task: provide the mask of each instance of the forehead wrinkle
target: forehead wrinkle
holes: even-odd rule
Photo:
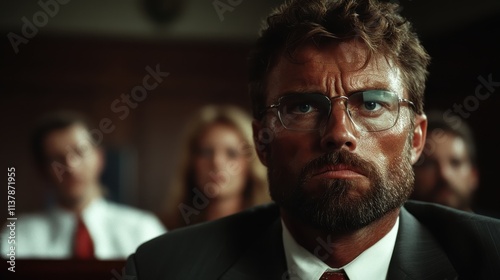
[[[370,89],[388,89],[404,97],[399,68],[394,66],[391,59],[379,53],[371,56],[367,62],[368,54],[366,48],[357,48],[359,44],[355,44],[351,41],[345,43],[316,46],[304,45],[295,52],[292,60],[283,53],[271,71],[271,75],[278,79],[274,85],[278,85],[279,91],[270,98],[274,101],[284,94],[292,92],[316,92],[331,96],[342,95],[356,91]]]
[[[335,92],[339,92],[338,84],[341,79],[342,72],[339,68],[339,64],[336,57],[333,57],[331,62],[328,62],[323,59],[324,54],[318,53],[316,48],[316,52],[308,53],[301,56],[303,57],[309,59],[301,64],[308,70],[302,71],[296,76],[298,76],[295,80],[299,82],[298,88],[302,89],[305,92],[316,92],[328,95],[334,95]]]
[[[319,92],[324,93],[328,92],[330,86],[329,86],[332,74],[339,71],[333,71],[327,66],[336,66],[336,63],[326,63],[319,60],[315,59],[300,63],[294,63],[289,61],[285,63],[293,67],[287,69],[293,69],[298,71],[293,71],[288,73],[290,82],[287,86],[287,88],[293,88],[293,91],[304,92]],[[295,68],[292,66],[297,66],[300,65],[300,68]]]
[[[335,46],[336,61],[339,74],[338,82],[336,86],[336,91],[341,95],[346,95],[353,91],[377,88],[383,89],[387,87],[383,82],[383,77],[377,78],[377,76],[374,72],[381,72],[387,69],[380,69],[378,56],[370,56],[369,51],[365,44],[358,40],[349,40],[351,41],[342,42]]]
[[[367,89],[386,89],[402,95],[404,93],[400,93],[402,84],[399,67],[394,67],[389,59],[381,55],[374,55],[364,68],[355,71],[351,71],[350,75],[343,75],[350,78],[344,80],[348,87],[348,91],[355,91]]]

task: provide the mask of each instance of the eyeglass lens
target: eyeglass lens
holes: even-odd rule
[[[369,90],[354,93],[346,97],[342,96],[335,97],[331,99],[325,95],[317,94],[300,93],[287,95],[280,98],[278,107],[280,119],[285,128],[295,130],[314,130],[319,129],[327,124],[332,108],[332,100],[336,101],[339,99],[343,102],[333,102],[336,103],[343,103],[351,120],[360,130],[367,131],[378,131],[387,129],[393,126],[398,118],[399,110],[399,99],[397,95],[391,92],[383,90]]]

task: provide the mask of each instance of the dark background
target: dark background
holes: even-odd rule
[[[108,149],[108,168],[105,178],[116,200],[159,213],[161,209],[170,180],[176,169],[176,163],[179,156],[180,132],[191,112],[207,103],[231,103],[250,109],[246,81],[246,56],[256,37],[262,20],[279,1],[257,1],[243,0],[220,16],[214,6],[215,1],[190,0],[186,1],[95,0],[89,1],[74,0],[60,7],[26,44],[20,44],[17,55],[7,37],[11,32],[22,36],[23,17],[33,23],[33,15],[42,10],[37,1],[2,1],[0,8],[1,57],[0,62],[1,160],[6,180],[6,167],[16,167],[17,213],[31,211],[43,206],[44,185],[34,167],[29,149],[28,139],[33,123],[41,114],[56,109],[76,109],[84,112],[94,119],[96,129],[103,118],[109,118],[116,127],[113,132],[104,135],[102,145]],[[425,103],[427,109],[453,110],[457,104],[465,106],[467,114],[462,120],[471,124],[477,142],[481,180],[475,203],[479,212],[500,217],[500,189],[496,182],[500,155],[497,115],[500,102],[496,88],[486,100],[474,99],[480,76],[500,82],[500,1],[493,0],[463,1],[413,1],[400,1],[402,11],[413,23],[432,59]],[[146,66],[154,67],[171,74],[122,120],[111,109],[111,104],[123,94],[129,94],[134,87],[142,84]],[[161,9],[155,8],[153,13],[148,12],[149,4],[164,8],[165,13],[158,13]],[[3,198],[0,206],[6,209],[6,202]],[[6,211],[2,210],[0,218],[5,219]]]

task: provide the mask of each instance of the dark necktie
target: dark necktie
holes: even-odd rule
[[[79,214],[77,217],[77,226],[74,238],[74,258],[79,259],[94,259],[94,248],[92,240],[89,232],[83,221],[81,216]]]
[[[342,269],[341,271],[333,272],[326,272],[321,276],[320,280],[348,280],[348,278],[346,274]]]

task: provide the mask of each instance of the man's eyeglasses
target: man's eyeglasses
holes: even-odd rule
[[[343,104],[350,119],[357,128],[362,131],[371,132],[386,130],[394,126],[398,120],[401,102],[410,104],[415,109],[414,103],[406,99],[400,98],[394,93],[384,90],[368,90],[366,91],[356,92],[348,96],[338,96],[330,98],[322,94],[298,93],[291,94],[280,97],[276,103],[266,107],[264,112],[270,109],[277,109],[280,121],[285,128],[290,130],[305,131],[318,130],[326,126],[332,110],[332,102],[337,102]]]

